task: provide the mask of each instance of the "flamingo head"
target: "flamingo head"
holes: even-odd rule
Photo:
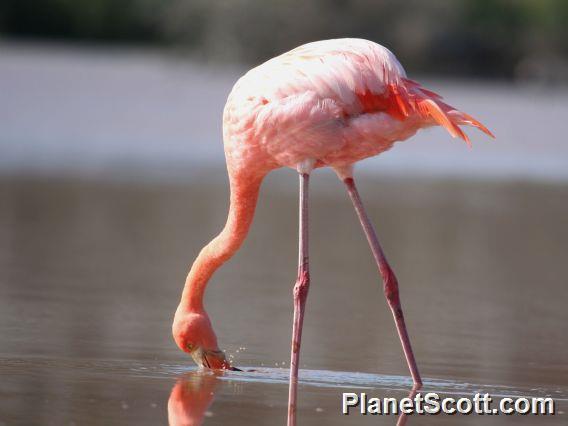
[[[174,338],[179,348],[191,355],[194,360],[200,367],[214,369],[223,369],[234,370],[226,359],[224,352],[218,348],[217,339],[208,316],[206,312],[180,312],[176,312],[172,329]]]

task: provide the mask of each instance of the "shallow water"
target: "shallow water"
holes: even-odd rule
[[[186,184],[114,184],[74,180],[2,178],[0,188],[0,425],[164,424],[203,419],[206,424],[284,424],[286,415],[292,284],[295,277],[297,209],[294,172],[281,171],[267,177],[250,237],[236,257],[215,275],[205,300],[222,346],[243,371],[217,375],[196,371],[190,359],[176,348],[170,336],[170,324],[188,265],[201,247],[223,225],[228,190],[209,175],[198,175]],[[568,247],[568,187],[564,185],[389,179],[361,181],[360,189],[400,282],[402,302],[426,388],[444,395],[467,395],[480,390],[496,396],[554,396],[559,412],[568,412],[567,284],[565,270]],[[365,391],[372,396],[407,396],[411,385],[390,313],[381,293],[378,276],[355,216],[339,183],[327,172],[316,172],[312,180],[311,241],[312,277],[301,358],[299,424],[395,424],[393,416],[340,416],[341,393]],[[406,424],[566,424],[566,413],[550,417],[512,416],[408,416]]]

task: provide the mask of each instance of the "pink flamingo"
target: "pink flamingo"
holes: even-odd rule
[[[458,125],[471,125],[492,136],[488,129],[472,117],[443,102],[440,96],[406,77],[405,71],[394,55],[381,45],[363,39],[338,39],[309,43],[272,59],[248,72],[235,84],[224,108],[223,123],[224,146],[230,185],[230,204],[227,222],[220,234],[203,248],[191,267],[173,323],[173,334],[178,347],[191,354],[198,365],[215,369],[232,369],[219,347],[209,318],[203,306],[205,288],[213,273],[239,249],[246,236],[252,221],[261,183],[268,172],[281,167],[289,167],[299,172],[299,258],[298,277],[293,290],[294,309],[291,352],[288,424],[295,424],[299,357],[305,306],[310,282],[308,248],[308,184],[312,169],[330,166],[345,184],[382,277],[385,296],[392,312],[414,385],[421,386],[421,380],[407,331],[401,306],[397,280],[385,256],[373,227],[364,208],[353,178],[353,165],[358,161],[386,151],[395,143],[409,138],[422,128],[441,125],[454,137],[459,137],[469,144],[469,139]]]

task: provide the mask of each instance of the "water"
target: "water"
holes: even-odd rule
[[[290,330],[292,313],[291,288],[296,274],[297,224],[296,175],[282,170],[267,177],[250,237],[239,253],[214,277],[205,300],[222,347],[245,372],[229,372],[219,375],[196,371],[190,359],[176,348],[170,336],[170,325],[187,268],[200,248],[224,223],[228,190],[218,178],[224,171],[215,169],[182,183],[116,183],[74,179],[3,177],[0,187],[0,425],[60,425],[187,424],[191,420],[214,424],[285,424]],[[558,411],[568,411],[567,325],[565,264],[568,245],[568,186],[562,184],[364,177],[359,186],[399,280],[410,333],[427,389],[446,395],[470,395],[478,390],[495,396],[553,396]],[[372,396],[405,397],[410,392],[410,381],[389,310],[381,293],[378,276],[357,221],[341,186],[330,172],[318,171],[311,181],[311,240],[312,278],[301,358],[299,424],[395,424],[396,417],[340,416],[341,392],[366,392]],[[407,416],[407,424],[566,424],[566,413],[550,417],[514,416]]]

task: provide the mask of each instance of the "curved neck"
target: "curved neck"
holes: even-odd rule
[[[230,173],[230,206],[227,221],[222,231],[210,242],[203,248],[194,262],[187,277],[181,299],[180,307],[192,312],[198,312],[203,311],[203,298],[208,281],[217,269],[234,255],[245,239],[252,221],[263,176],[259,176],[242,173]]]

